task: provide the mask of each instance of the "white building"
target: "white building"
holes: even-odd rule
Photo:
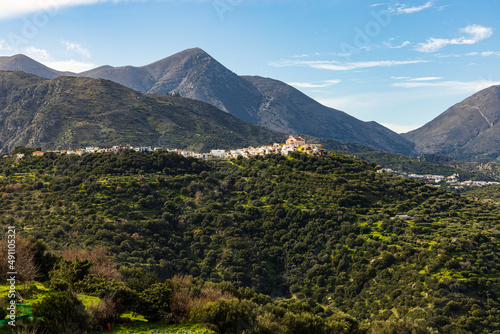
[[[225,158],[226,153],[225,150],[211,150],[212,157],[217,158]]]

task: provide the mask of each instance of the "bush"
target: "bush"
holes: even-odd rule
[[[39,303],[35,304],[33,307],[33,316],[40,319],[36,320],[40,326],[40,328],[49,334],[76,334],[83,333],[90,329],[90,318],[83,304],[73,292],[61,292],[49,296]]]
[[[253,328],[255,323],[256,318],[255,309],[257,305],[247,300],[241,300],[234,298],[228,300],[222,299],[216,302],[207,304],[196,312],[192,317],[192,322],[206,324],[211,329],[221,334],[228,333],[241,333],[245,330],[249,330]]]
[[[172,294],[172,288],[169,280],[163,283],[157,283],[142,292],[139,297],[139,301],[135,307],[135,312],[144,316],[148,321],[155,322],[162,320],[169,320],[171,314],[170,301]]]
[[[89,271],[92,264],[87,260],[82,261],[76,260],[72,262],[61,259],[56,265],[54,269],[50,274],[50,284],[53,289],[59,291],[66,291],[69,287],[73,287],[76,282],[80,281],[89,274]]]

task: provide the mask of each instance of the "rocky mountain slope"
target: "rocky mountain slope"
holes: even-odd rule
[[[477,93],[450,108],[433,120],[422,127],[403,135],[407,139],[415,143],[417,151],[423,153],[441,154],[457,159],[467,161],[491,161],[497,159],[500,155],[500,86],[492,86]]]
[[[151,64],[140,67],[127,66],[121,67],[103,66],[80,74],[58,73],[62,75],[68,75],[107,79],[144,93],[154,94],[179,93],[181,96],[206,102],[245,121],[277,131],[335,139],[344,142],[353,142],[390,152],[406,154],[413,154],[413,144],[392,131],[375,122],[363,122],[341,111],[324,106],[283,82],[261,77],[241,77],[229,70],[201,49],[195,48],[186,50]],[[39,69],[31,65],[23,68],[25,61],[16,56],[10,61],[4,60],[0,64],[0,69],[12,70],[21,70],[50,78],[57,76],[40,63]]]
[[[90,145],[109,146],[123,144],[185,148],[202,151],[217,148],[231,148],[282,142],[286,139],[286,135],[244,122],[208,104],[180,97],[145,95],[111,81],[100,79],[65,77],[46,79],[34,75],[21,72],[0,72],[0,150],[6,152],[19,145],[36,147],[40,146],[44,149],[58,149],[77,148]]]

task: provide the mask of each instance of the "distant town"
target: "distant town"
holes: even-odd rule
[[[326,151],[322,144],[306,144],[305,140],[299,136],[290,135],[285,143],[275,143],[271,146],[250,147],[246,148],[230,150],[214,149],[207,153],[197,153],[192,151],[176,149],[172,149],[157,147],[135,147],[128,145],[124,145],[114,146],[110,148],[88,147],[75,150],[58,150],[36,151],[31,154],[34,156],[42,156],[46,153],[51,152],[62,154],[70,154],[83,155],[97,153],[114,153],[116,154],[130,150],[138,152],[149,153],[156,151],[163,151],[174,152],[186,157],[192,157],[205,160],[228,159],[236,158],[240,156],[247,158],[251,156],[271,154],[279,154],[287,156],[289,153],[298,151],[309,154],[320,154]],[[24,158],[25,154],[17,154],[16,157],[19,160]],[[7,155],[3,157],[9,157]]]
[[[424,180],[428,185],[436,186],[439,187],[444,184],[448,184],[453,188],[458,190],[467,187],[481,187],[500,184],[500,182],[480,181],[474,181],[470,180],[464,181],[460,181],[460,176],[456,173],[450,176],[437,175],[433,175],[429,174],[423,175],[396,171],[388,168],[383,168],[377,172],[384,172],[396,174],[402,177],[418,179]]]

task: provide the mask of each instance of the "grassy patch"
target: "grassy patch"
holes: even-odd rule
[[[139,321],[134,321],[127,324],[119,324],[114,327],[111,331],[106,331],[106,333],[125,334],[133,333],[138,334],[149,334],[153,333],[170,334],[208,334],[215,333],[205,328],[197,325],[169,325],[143,322]],[[93,331],[89,333],[98,333],[100,332]]]

